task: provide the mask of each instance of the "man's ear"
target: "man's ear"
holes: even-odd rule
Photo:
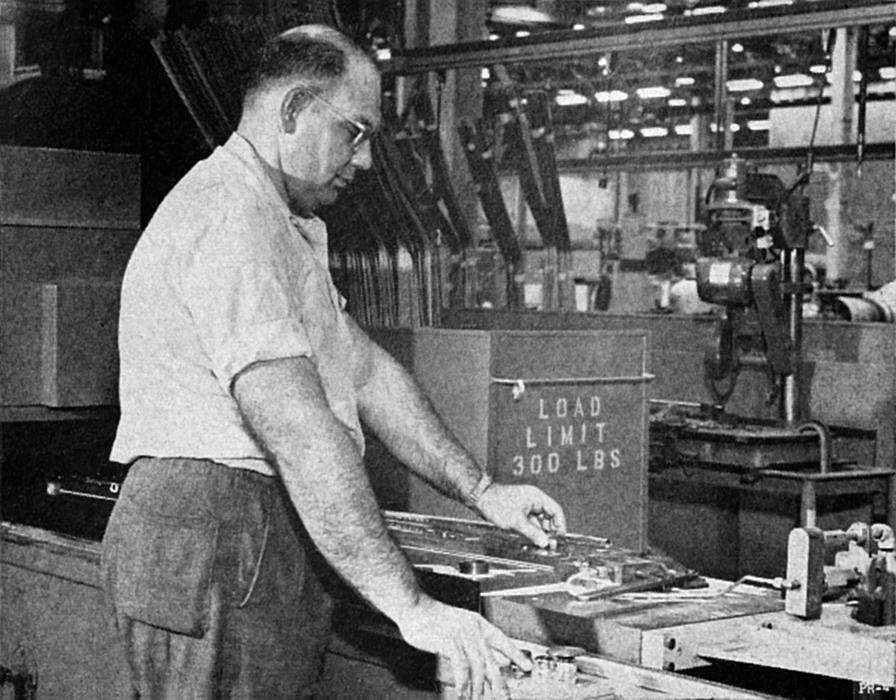
[[[308,94],[300,87],[295,87],[286,92],[281,103],[280,114],[280,126],[283,132],[292,134],[295,131],[297,115],[302,111],[309,99]]]

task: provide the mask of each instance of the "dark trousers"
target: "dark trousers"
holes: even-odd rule
[[[103,580],[116,631],[125,651],[135,697],[147,699],[292,698],[315,697],[329,629],[331,604],[314,570],[317,566],[315,552],[277,479],[203,460],[181,459],[139,459],[131,466],[103,539]]]

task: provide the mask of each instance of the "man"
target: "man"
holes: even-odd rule
[[[377,70],[363,52],[330,27],[308,26],[292,29],[268,44],[248,88],[237,132],[173,188],[136,246],[124,279],[120,331],[122,416],[111,458],[131,465],[104,539],[104,580],[137,695],[144,697],[292,698],[313,696],[329,624],[329,608],[312,569],[316,549],[359,594],[393,620],[408,644],[449,658],[457,688],[475,697],[506,694],[499,668],[506,658],[526,668],[528,662],[503,634],[478,615],[438,603],[420,592],[408,563],[389,537],[364,470],[361,419],[407,466],[500,527],[516,529],[544,547],[552,530],[565,531],[563,510],[536,487],[494,484],[447,429],[407,372],[366,337],[344,311],[327,269],[326,230],[312,212],[334,201],[358,170],[371,167],[369,136],[380,124],[380,85]]]

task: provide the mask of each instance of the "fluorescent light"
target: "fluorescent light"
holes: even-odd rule
[[[892,80],[896,79],[896,67],[890,66],[886,66],[879,69],[879,74],[882,80]]]
[[[731,51],[735,53],[742,53],[744,50],[744,46],[740,43],[734,43],[731,47]]]
[[[862,78],[862,73],[858,70],[854,70],[852,74],[852,78],[853,82],[861,82]]]
[[[750,98],[746,96],[745,96],[740,99],[739,103],[743,106],[747,106],[748,105],[752,102]]]
[[[729,126],[729,131],[733,133],[740,131],[740,125],[736,123],[731,123]],[[717,133],[719,130],[719,128],[715,122],[709,124],[710,129],[713,133]]]
[[[481,69],[481,79],[483,80],[487,80],[491,77],[489,68],[486,67]]]
[[[631,2],[627,4],[626,9],[631,12],[635,12],[642,11],[644,7],[644,3],[640,2]]]
[[[654,127],[645,127],[640,129],[641,135],[646,138],[653,138],[664,137],[668,135],[668,128],[660,126],[656,126]]]
[[[671,107],[682,107],[687,105],[687,101],[683,98],[673,98],[668,100],[668,105]]]
[[[379,61],[387,61],[391,59],[391,49],[387,47],[386,48],[376,49],[376,59]]]
[[[609,130],[608,134],[610,139],[615,140],[626,140],[634,138],[634,133],[632,130],[623,128],[625,129],[613,129]]]
[[[611,91],[600,91],[595,94],[595,99],[601,103],[625,101],[628,97],[628,93],[618,90],[613,90]]]
[[[682,136],[688,136],[692,135],[693,131],[693,126],[690,124],[679,124],[674,126],[674,130],[677,135]]]
[[[530,36],[530,32],[525,30],[520,30],[515,33],[515,37],[520,38],[522,38]]]
[[[624,23],[629,24],[645,23],[659,21],[664,19],[663,14],[644,14],[640,15],[629,15],[624,18]]]
[[[809,72],[815,74],[825,74],[827,71],[827,66],[822,64],[814,64],[809,67]]]
[[[701,15],[721,14],[726,12],[726,7],[719,5],[711,5],[713,6],[698,7],[694,8],[689,11],[689,14],[696,16]]]
[[[640,99],[646,99],[663,98],[667,97],[672,93],[669,89],[663,86],[652,86],[650,87],[645,87],[636,89],[636,93]]]
[[[585,104],[588,102],[587,98],[583,95],[571,90],[563,90],[558,92],[555,98],[555,103],[560,106],[573,106]]]
[[[805,74],[798,73],[796,74],[783,75],[775,76],[773,79],[775,86],[779,88],[793,88],[810,86],[814,84],[813,78]]]
[[[748,120],[747,125],[748,129],[752,131],[766,131],[770,129],[770,120],[766,119],[762,120]]]
[[[573,25],[572,29],[576,31],[580,31],[585,29],[587,27],[583,24],[579,23]]]
[[[730,80],[726,82],[727,87],[730,92],[741,92],[745,91],[758,90],[764,86],[763,82],[757,79],[737,79],[735,80]]]
[[[489,40],[494,41],[499,39],[500,38],[498,34],[497,34],[491,33],[493,34],[489,34]]]
[[[657,2],[658,3],[652,3],[642,6],[642,12],[646,14],[659,14],[664,12],[668,9],[666,4]]]
[[[751,9],[789,5],[793,4],[793,0],[754,0],[747,5]]]
[[[676,78],[675,83],[677,87],[694,85],[695,79],[689,76],[681,76]]]

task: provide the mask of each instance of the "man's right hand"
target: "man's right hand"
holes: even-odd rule
[[[454,686],[459,697],[504,699],[509,698],[509,691],[499,669],[510,661],[526,671],[531,670],[531,663],[516,645],[496,627],[474,612],[446,605],[424,596],[418,605],[396,620],[404,640],[416,648],[445,657],[450,661]]]

